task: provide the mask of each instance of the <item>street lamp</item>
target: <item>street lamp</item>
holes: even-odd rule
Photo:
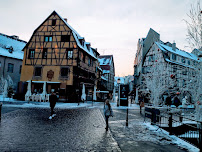
[[[120,78],[117,79],[118,87],[118,96],[117,107],[119,107],[120,103]]]

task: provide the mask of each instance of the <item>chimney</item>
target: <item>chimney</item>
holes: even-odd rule
[[[19,36],[14,35],[10,36],[14,39],[18,40],[19,38]]]
[[[175,52],[176,50],[176,45],[175,40],[172,45],[172,48]]]
[[[67,18],[65,18],[64,19],[67,23]]]

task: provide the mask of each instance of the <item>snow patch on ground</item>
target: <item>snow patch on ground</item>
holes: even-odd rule
[[[181,147],[182,147],[189,150],[191,152],[199,152],[199,149],[198,148],[179,138],[174,135],[168,135],[170,134],[166,131],[154,125],[151,125],[151,124],[147,122],[148,123],[144,123],[144,124],[148,129],[152,131],[156,134],[160,136],[166,137],[164,138],[172,141],[170,142],[173,143],[174,143]]]

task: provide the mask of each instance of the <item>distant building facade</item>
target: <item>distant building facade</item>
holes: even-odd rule
[[[21,82],[27,82],[28,80],[32,80],[32,93],[36,91],[40,93],[42,90],[44,81],[47,83],[47,93],[50,93],[52,88],[59,93],[60,100],[68,101],[73,102],[81,99],[82,87],[84,83],[85,87],[86,95],[92,95],[93,89],[97,82],[96,79],[97,75],[96,68],[98,65],[97,58],[99,54],[96,49],[92,48],[90,43],[85,41],[84,37],[82,37],[68,24],[66,19],[62,18],[57,12],[53,11],[47,18],[34,32],[32,36],[27,44],[24,49],[24,55],[22,69]]]
[[[181,99],[185,96],[188,96],[190,101],[191,99],[191,95],[189,91],[185,88],[188,83],[190,83],[191,78],[196,76],[195,69],[199,63],[199,58],[195,55],[196,53],[200,52],[199,50],[195,50],[195,54],[194,53],[189,53],[185,51],[181,50],[176,47],[176,43],[172,43],[168,42],[165,43],[160,40],[160,35],[152,29],[151,28],[146,38],[139,40],[138,44],[138,48],[135,59],[134,66],[134,73],[135,83],[134,81],[135,86],[140,92],[144,92],[146,89],[142,82],[143,82],[143,75],[147,75],[151,70],[153,64],[154,66],[154,62],[157,62],[163,65],[167,71],[165,71],[164,80],[161,85],[166,85],[170,81],[175,81],[175,86],[174,88],[170,88],[166,91],[167,95],[171,95],[177,93],[175,92],[183,93],[179,95]]]
[[[115,71],[114,64],[113,55],[101,55],[101,57],[100,55],[98,59],[100,66],[100,67],[102,70],[102,80],[107,82],[104,83],[102,83],[106,85],[106,89],[112,93],[114,88],[114,81]]]
[[[18,36],[9,36],[5,34],[0,33],[0,77],[2,77],[7,78],[8,76],[9,75],[13,81],[14,88],[12,89],[17,89],[17,85],[20,80],[21,71],[24,52],[22,51],[27,42],[22,40],[20,40]]]

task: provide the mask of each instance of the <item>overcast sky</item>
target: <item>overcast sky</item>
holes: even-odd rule
[[[188,19],[187,14],[192,3],[196,3],[197,0],[0,0],[0,16],[1,20],[0,25],[0,32],[9,35],[18,35],[22,40],[29,41],[30,38],[33,32],[52,12],[54,10],[60,14],[63,18],[67,18],[69,23],[81,36],[85,37],[86,41],[91,42],[91,47],[98,48],[98,52],[102,55],[114,55],[115,71],[116,76],[120,76],[133,75],[133,66],[137,45],[138,39],[146,36],[150,28],[153,28],[156,32],[160,33],[161,40],[165,42],[169,41],[171,42],[175,41],[178,48],[190,51],[186,46],[188,45],[186,41],[186,25],[183,19]]]

